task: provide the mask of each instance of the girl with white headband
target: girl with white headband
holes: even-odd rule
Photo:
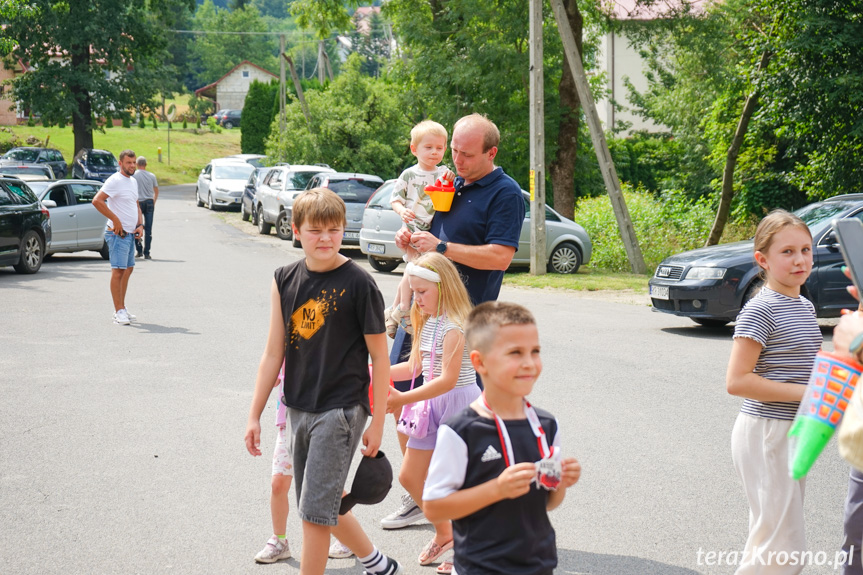
[[[406,272],[414,295],[411,311],[411,320],[415,330],[410,358],[407,362],[392,366],[391,375],[392,380],[409,380],[421,371],[426,382],[420,387],[403,392],[391,388],[386,411],[399,413],[402,424],[411,424],[411,410],[428,412],[428,430],[422,438],[412,429],[399,476],[401,483],[415,501],[421,502],[424,484],[435,445],[438,426],[449,417],[468,407],[481,393],[466,347],[463,326],[472,307],[469,296],[453,263],[440,253],[427,253],[408,265]],[[438,562],[453,545],[452,525],[450,521],[434,523],[435,535],[422,551],[418,559],[421,566]],[[437,568],[436,573],[451,573],[451,561],[445,561]]]

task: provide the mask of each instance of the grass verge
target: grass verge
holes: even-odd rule
[[[116,156],[123,150],[129,148],[148,158],[148,169],[156,175],[161,186],[195,182],[200,171],[211,159],[240,153],[240,129],[224,130],[218,134],[198,129],[172,129],[170,133],[170,166],[168,154],[168,135],[167,124],[159,124],[158,130],[149,125],[142,129],[135,125],[131,128],[113,127],[102,132],[93,131],[94,147],[109,150]],[[43,143],[49,137],[48,146],[60,150],[67,162],[71,163],[74,156],[74,136],[70,125],[64,128],[31,126],[9,126],[17,138],[24,142],[32,135]],[[158,163],[158,151],[161,147],[163,161]]]
[[[520,271],[514,272],[507,272],[504,277],[504,285],[549,289],[556,289],[580,291],[610,291],[632,290],[638,293],[647,294],[648,289],[647,284],[650,276],[637,274],[596,269],[583,265],[576,274],[558,274],[550,273],[539,276],[534,276],[529,273]]]

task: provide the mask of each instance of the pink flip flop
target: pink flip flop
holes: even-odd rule
[[[420,554],[418,558],[419,564],[424,566],[436,562],[442,555],[453,547],[453,541],[451,540],[442,546],[436,543],[433,538]]]
[[[435,572],[442,575],[448,575],[452,573],[453,569],[453,561],[448,559],[443,562],[436,568]]]

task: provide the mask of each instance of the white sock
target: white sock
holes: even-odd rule
[[[387,564],[385,556],[374,546],[372,553],[366,557],[360,558],[359,559],[367,572],[374,573],[380,573],[385,569]]]

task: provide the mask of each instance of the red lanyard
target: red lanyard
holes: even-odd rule
[[[524,412],[534,434],[537,438],[537,442],[541,458],[546,458],[551,457],[554,453],[554,447],[549,448],[546,435],[534,408],[524,399]],[[508,468],[514,461],[514,456],[511,441],[504,422],[490,407],[483,392],[482,396],[483,402],[486,408],[494,417],[499,438],[504,452],[503,455],[505,464]]]

